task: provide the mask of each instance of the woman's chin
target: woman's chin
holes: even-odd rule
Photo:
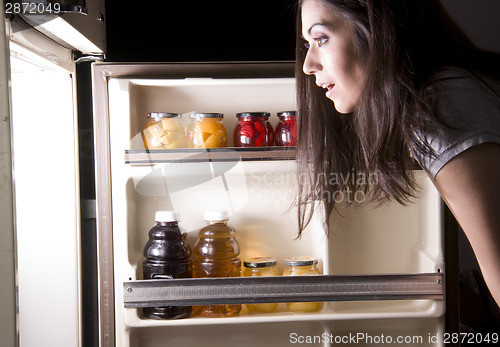
[[[340,102],[330,99],[333,103],[336,110],[338,112],[341,114],[349,114],[353,112],[354,110],[354,108],[350,107],[348,107]]]

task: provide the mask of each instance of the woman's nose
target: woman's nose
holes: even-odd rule
[[[315,73],[320,70],[321,70],[321,64],[320,64],[314,51],[311,48],[307,50],[306,56],[303,65],[303,72],[308,75],[311,75]]]

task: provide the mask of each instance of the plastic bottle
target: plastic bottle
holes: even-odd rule
[[[227,224],[228,219],[228,215],[226,211],[206,211],[205,216],[206,226],[199,230],[198,234],[199,238],[193,248],[193,277],[201,278],[208,277],[239,277],[241,273],[241,261],[238,257],[240,252],[240,248],[235,236],[235,229]],[[230,304],[226,305],[215,305],[193,306],[193,314],[204,317],[228,317],[238,315],[241,310],[241,304]]]
[[[186,235],[182,233],[178,225],[179,217],[177,213],[173,211],[157,211],[155,217],[157,224],[148,232],[149,239],[144,248],[143,274],[144,279],[192,278],[191,263],[191,251],[186,242]],[[167,306],[161,307],[143,308],[143,315],[148,318],[157,319],[175,319],[186,318],[191,314],[192,306]]]

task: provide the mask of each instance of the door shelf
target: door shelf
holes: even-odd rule
[[[323,320],[354,319],[361,317],[383,318],[424,317],[439,316],[442,312],[442,301],[444,293],[443,273],[418,274],[360,275],[341,276],[337,275],[277,277],[203,278],[199,279],[147,280],[123,282],[124,305],[127,325],[142,327],[153,326],[224,324],[262,322],[279,322]],[[173,305],[266,303],[267,302],[279,302],[278,310],[274,313],[262,314],[250,314],[244,306],[239,316],[226,318],[208,318],[192,317],[180,320],[153,320],[140,318],[139,308],[143,307],[164,306]],[[321,311],[310,313],[294,313],[287,310],[285,302],[325,302]]]
[[[443,299],[443,277],[441,273],[430,274],[361,275],[343,276],[334,275],[308,276],[248,277],[224,278],[199,278],[164,280],[139,280],[124,283],[124,307],[147,307],[181,305],[204,305],[282,302],[351,301],[380,300],[427,299]]]
[[[211,162],[246,161],[295,160],[296,156],[296,147],[270,147],[250,148],[226,147],[224,148],[210,148],[196,149],[192,148],[178,149],[164,149],[142,150],[125,150],[124,160],[126,164],[143,164],[166,163]]]

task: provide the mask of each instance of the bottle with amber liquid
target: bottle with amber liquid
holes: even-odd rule
[[[193,277],[197,278],[214,277],[240,277],[241,273],[241,261],[238,257],[240,252],[240,248],[235,236],[235,229],[227,224],[228,220],[228,215],[226,211],[206,211],[204,217],[207,225],[198,231],[199,237],[193,248]],[[229,317],[238,315],[241,310],[241,304],[228,304],[226,305],[215,305],[193,306],[193,315],[204,317]]]
[[[186,234],[182,232],[178,224],[179,220],[178,214],[173,211],[157,211],[155,215],[155,221],[158,223],[148,233],[149,239],[144,248],[143,279],[158,279],[185,278],[192,277],[190,256],[192,251],[186,242]],[[156,319],[175,319],[186,318],[192,313],[192,306],[167,306],[165,307],[149,307],[143,308],[143,316],[147,318]]]

